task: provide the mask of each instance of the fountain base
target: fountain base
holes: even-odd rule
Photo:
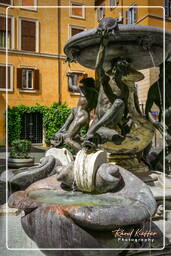
[[[9,206],[15,208],[21,209],[25,211],[25,216],[21,218],[22,225],[26,233],[31,239],[35,241],[40,248],[115,248],[120,247],[115,238],[112,231],[119,227],[128,230],[133,227],[140,226],[154,214],[156,209],[156,203],[151,192],[145,183],[131,173],[124,169],[120,169],[120,173],[123,179],[124,185],[117,191],[110,192],[103,194],[91,194],[80,192],[67,191],[63,185],[56,180],[56,174],[48,178],[35,182],[24,191],[19,191],[11,195],[9,199]],[[58,253],[54,251],[54,253],[46,255],[55,255]]]

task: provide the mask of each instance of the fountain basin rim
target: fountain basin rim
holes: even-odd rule
[[[30,214],[38,208],[42,209],[42,211],[46,211],[46,209],[53,209],[53,213],[64,215],[69,218],[71,218],[74,222],[83,227],[86,227],[93,230],[113,230],[113,226],[125,226],[135,224],[142,223],[143,220],[148,218],[150,216],[146,210],[146,206],[140,201],[134,198],[134,202],[129,204],[125,204],[124,199],[121,205],[116,206],[112,205],[100,206],[86,206],[64,205],[60,205],[52,203],[44,203],[28,198],[28,194],[32,191],[26,192],[28,191],[18,191],[11,195],[9,199],[9,207],[13,208],[17,208],[21,210],[24,210],[26,215]],[[126,220],[125,218],[123,223],[122,215],[125,214],[126,211]],[[99,223],[99,213],[102,218]],[[136,215],[136,221],[132,216]],[[111,194],[113,193],[107,193],[104,195]],[[34,188],[33,192],[37,190]],[[86,216],[89,216],[88,220]],[[121,211],[122,212],[121,216],[120,215]]]
[[[104,57],[103,67],[106,72],[111,69],[111,62],[113,58],[117,58],[121,57],[129,60],[132,65],[132,67],[138,70],[142,70],[154,67],[154,62],[156,67],[160,65],[163,61],[164,47],[164,43],[165,45],[165,55],[167,59],[171,54],[171,31],[167,30],[166,31],[161,28],[150,26],[131,25],[119,25],[119,30],[115,32],[115,35],[111,34],[105,39],[107,44],[105,52],[105,59]],[[100,45],[101,35],[97,33],[98,29],[94,28],[89,30],[84,31],[73,36],[68,40],[64,47],[64,52],[68,58],[68,61],[74,61],[87,68],[95,70],[97,56]],[[165,43],[164,41],[164,34],[165,36]]]
[[[150,32],[161,33],[166,35],[171,36],[171,31],[166,29],[166,30],[163,29],[158,27],[152,26],[148,26],[142,25],[144,26],[139,25],[127,24],[120,24],[118,25],[119,29],[119,32],[131,32],[129,31],[138,32]],[[95,33],[97,32],[97,28],[93,28],[93,29],[86,30],[77,34],[73,36],[68,40],[64,46],[64,52],[67,53],[67,48],[71,45],[74,40],[74,42],[78,40],[79,41],[83,39],[85,39],[85,37],[91,36],[96,34],[97,36],[98,38],[99,36],[99,35]]]

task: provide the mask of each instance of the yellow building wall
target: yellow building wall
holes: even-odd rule
[[[58,84],[58,76],[57,78],[58,69],[57,60],[55,59],[47,58],[43,59],[38,57],[32,56],[24,56],[20,57],[20,56],[13,54],[15,55],[10,55],[8,58],[8,64],[14,65],[13,66],[14,72],[13,85],[14,87],[13,92],[8,92],[8,104],[11,106],[15,106],[19,104],[30,105],[40,104],[45,105],[49,105],[53,103],[53,102],[57,102],[58,98],[57,88]],[[35,67],[40,70],[40,75],[39,79],[40,87],[38,91],[36,92],[20,90],[17,86],[17,68],[21,67],[21,65]],[[5,63],[5,54],[1,56],[2,63]],[[4,99],[5,97],[5,92],[0,92],[0,93]]]
[[[8,93],[8,105],[13,106],[23,104],[28,106],[37,104],[46,105],[50,105],[55,102],[59,102],[59,87],[61,87],[61,95],[60,100],[67,103],[71,107],[76,106],[79,98],[79,94],[70,93],[68,89],[68,80],[65,72],[74,71],[82,71],[92,77],[94,77],[94,70],[87,69],[78,64],[72,63],[69,68],[68,63],[64,63],[64,54],[63,49],[64,45],[69,38],[69,25],[81,26],[87,29],[93,28],[95,23],[94,14],[94,8],[87,8],[85,19],[80,19],[69,16],[69,7],[66,8],[39,8],[35,11],[28,10],[21,8],[9,8],[8,14],[15,18],[15,35],[14,50],[19,50],[19,18],[31,18],[39,21],[39,53],[44,53],[60,55],[60,59],[55,57],[51,58],[49,57],[35,56],[31,53],[27,55],[22,54],[22,51],[13,53],[9,53],[8,63],[13,65],[13,72],[14,76],[13,83],[14,88],[13,91]],[[22,91],[17,88],[17,76],[16,78],[17,68],[22,66],[29,66],[39,69],[40,75],[40,90],[36,92],[26,92]],[[2,109],[2,102],[6,102],[5,101],[5,93],[0,91],[1,103],[0,126],[0,143],[4,144],[5,132],[4,126],[5,118],[4,120],[5,104]],[[38,6],[57,6],[59,1],[60,6],[69,6],[71,1],[42,0],[38,0]],[[5,52],[0,52],[0,63],[4,64],[6,63],[5,56]],[[0,7],[0,14],[6,14],[6,7]],[[92,5],[92,1],[83,1],[79,1],[86,5]],[[14,0],[14,5],[20,5],[22,1],[18,0]]]
[[[8,14],[14,18],[15,25],[14,34],[15,34],[14,51],[17,50],[18,52],[8,53],[8,63],[13,65],[13,92],[8,92],[8,106],[15,106],[21,104],[27,105],[28,106],[38,104],[49,106],[53,103],[58,101],[58,61],[57,57],[58,51],[57,22],[58,24],[57,8],[39,8],[35,11],[18,8],[9,8]],[[19,51],[19,17],[25,18],[29,18],[34,19],[39,21],[39,51],[36,56],[31,52],[27,55],[21,54],[25,51]],[[38,69],[40,74],[39,81],[40,89],[36,92],[30,92],[22,91],[17,88],[17,68],[21,68],[19,67],[24,66],[34,67]],[[5,109],[5,92],[0,91],[0,145],[5,143],[5,115],[4,117]],[[46,6],[49,5],[54,6],[58,2],[55,0],[38,0],[38,5]],[[0,63],[5,65],[6,59],[5,52],[0,51]],[[6,7],[0,7],[0,14],[6,14]],[[21,5],[21,0],[14,0],[14,5]],[[40,53],[47,54],[51,54],[51,57],[44,57],[40,56]]]
[[[16,8],[9,8],[8,14],[14,16],[15,18],[15,49],[19,49],[19,44],[18,40],[19,36],[19,19],[20,17],[25,18],[29,18],[34,19],[39,21],[39,31],[40,29],[39,38],[39,52],[46,53],[57,54],[58,45],[57,30],[57,21],[58,23],[57,14],[57,8],[39,8],[35,11],[24,9],[16,6],[20,6],[20,0],[15,0],[14,3],[14,7]],[[56,5],[57,1],[53,0],[38,0],[38,4],[42,6],[51,6]],[[6,8],[2,7],[0,7],[0,13],[5,13]]]

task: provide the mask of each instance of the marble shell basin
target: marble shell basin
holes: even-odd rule
[[[107,240],[102,233],[107,232],[109,240],[113,238],[112,231],[116,227],[129,227],[129,225],[134,225],[141,224],[152,216],[156,210],[156,202],[152,194],[147,185],[134,175],[123,169],[120,170],[121,174],[124,180],[124,185],[119,191],[96,195],[79,192],[66,191],[62,189],[60,183],[56,181],[56,175],[41,180],[34,183],[25,190],[16,192],[9,197],[9,206],[12,207],[24,210],[25,214],[21,220],[23,228],[29,237],[37,243],[40,248],[99,248],[107,246],[110,246],[105,244]],[[99,244],[99,243],[95,233],[92,238],[92,232],[96,232],[98,235],[102,234],[103,245]]]
[[[104,63],[104,68],[107,72],[110,68],[110,64],[112,59],[118,57],[129,59],[129,60],[135,68],[139,70],[153,67],[155,62],[155,66],[160,65],[163,61],[163,54],[164,36],[163,29],[151,26],[129,25],[119,25],[119,31],[114,34],[116,35],[110,35],[107,41],[106,53]],[[65,54],[72,60],[78,61],[82,65],[91,69],[95,69],[96,58],[99,48],[100,40],[100,36],[97,32],[97,28],[93,29],[87,30],[75,35],[69,39],[64,48]],[[166,54],[166,58],[171,55],[171,32],[166,29],[165,36]],[[150,52],[153,57],[154,64],[151,57]]]

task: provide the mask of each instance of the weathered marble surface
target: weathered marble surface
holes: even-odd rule
[[[73,161],[73,157],[71,153],[66,149],[65,148],[61,149],[52,148],[48,150],[47,150],[45,155],[46,156],[40,159],[40,163],[34,166],[27,168],[29,167],[25,167],[18,169],[8,169],[8,174],[5,170],[0,176],[0,182],[5,183],[6,183],[6,174],[7,174],[8,182],[12,187],[15,186],[15,188],[25,189],[27,187],[38,180],[42,179],[48,176],[55,174],[58,166],[66,165],[72,161]]]
[[[67,165],[69,163],[74,160],[74,159],[70,151],[69,151],[65,148],[59,149],[61,148],[51,148],[47,150],[45,154],[45,158],[47,156],[52,156],[58,160],[60,159],[61,165]]]
[[[54,156],[48,156],[41,159],[39,164],[37,166],[29,167],[31,168],[26,167],[18,169],[9,169],[7,175],[9,185],[10,183],[12,186],[14,185],[21,189],[24,189],[34,182],[36,181],[44,178],[51,174],[55,166],[61,165],[61,162],[53,157]],[[0,176],[0,181],[4,183],[6,182],[6,172],[8,171],[4,171]]]
[[[139,70],[147,68],[154,67],[150,57],[148,48],[150,49],[153,56],[156,66],[162,63],[163,59],[163,30],[160,28],[149,26],[145,26],[118,24],[118,32],[115,33],[115,35],[111,34],[109,38],[108,50],[105,57],[104,67],[107,72],[110,68],[111,59],[116,58],[122,56],[130,59],[134,67]],[[84,31],[72,37],[66,44],[64,50],[66,55],[72,60],[72,59],[76,60],[82,65],[89,68],[95,68],[96,61],[96,57],[99,49],[100,37],[99,33],[97,28]],[[171,48],[170,44],[171,36],[171,32],[168,30],[166,30],[166,58],[171,52]]]
[[[148,187],[140,180],[132,174],[123,169],[120,172],[124,181],[124,187],[114,193],[108,193],[97,195],[97,197],[102,195],[106,201],[113,197],[113,203],[108,205],[88,206],[74,206],[74,202],[72,205],[62,205],[54,203],[47,203],[29,198],[29,193],[44,189],[48,191],[52,190],[60,191],[60,192],[64,191],[60,184],[56,179],[56,175],[50,177],[37,182],[33,184],[24,191],[19,191],[11,195],[9,199],[9,206],[25,210],[25,215],[22,219],[22,224],[25,231],[29,236],[32,239],[37,243],[39,247],[62,248],[97,248],[114,247],[112,231],[115,226],[127,227],[129,225],[140,224],[154,214],[156,207],[156,203]],[[75,193],[74,192],[70,192],[71,196]],[[101,234],[100,239],[99,234]]]

